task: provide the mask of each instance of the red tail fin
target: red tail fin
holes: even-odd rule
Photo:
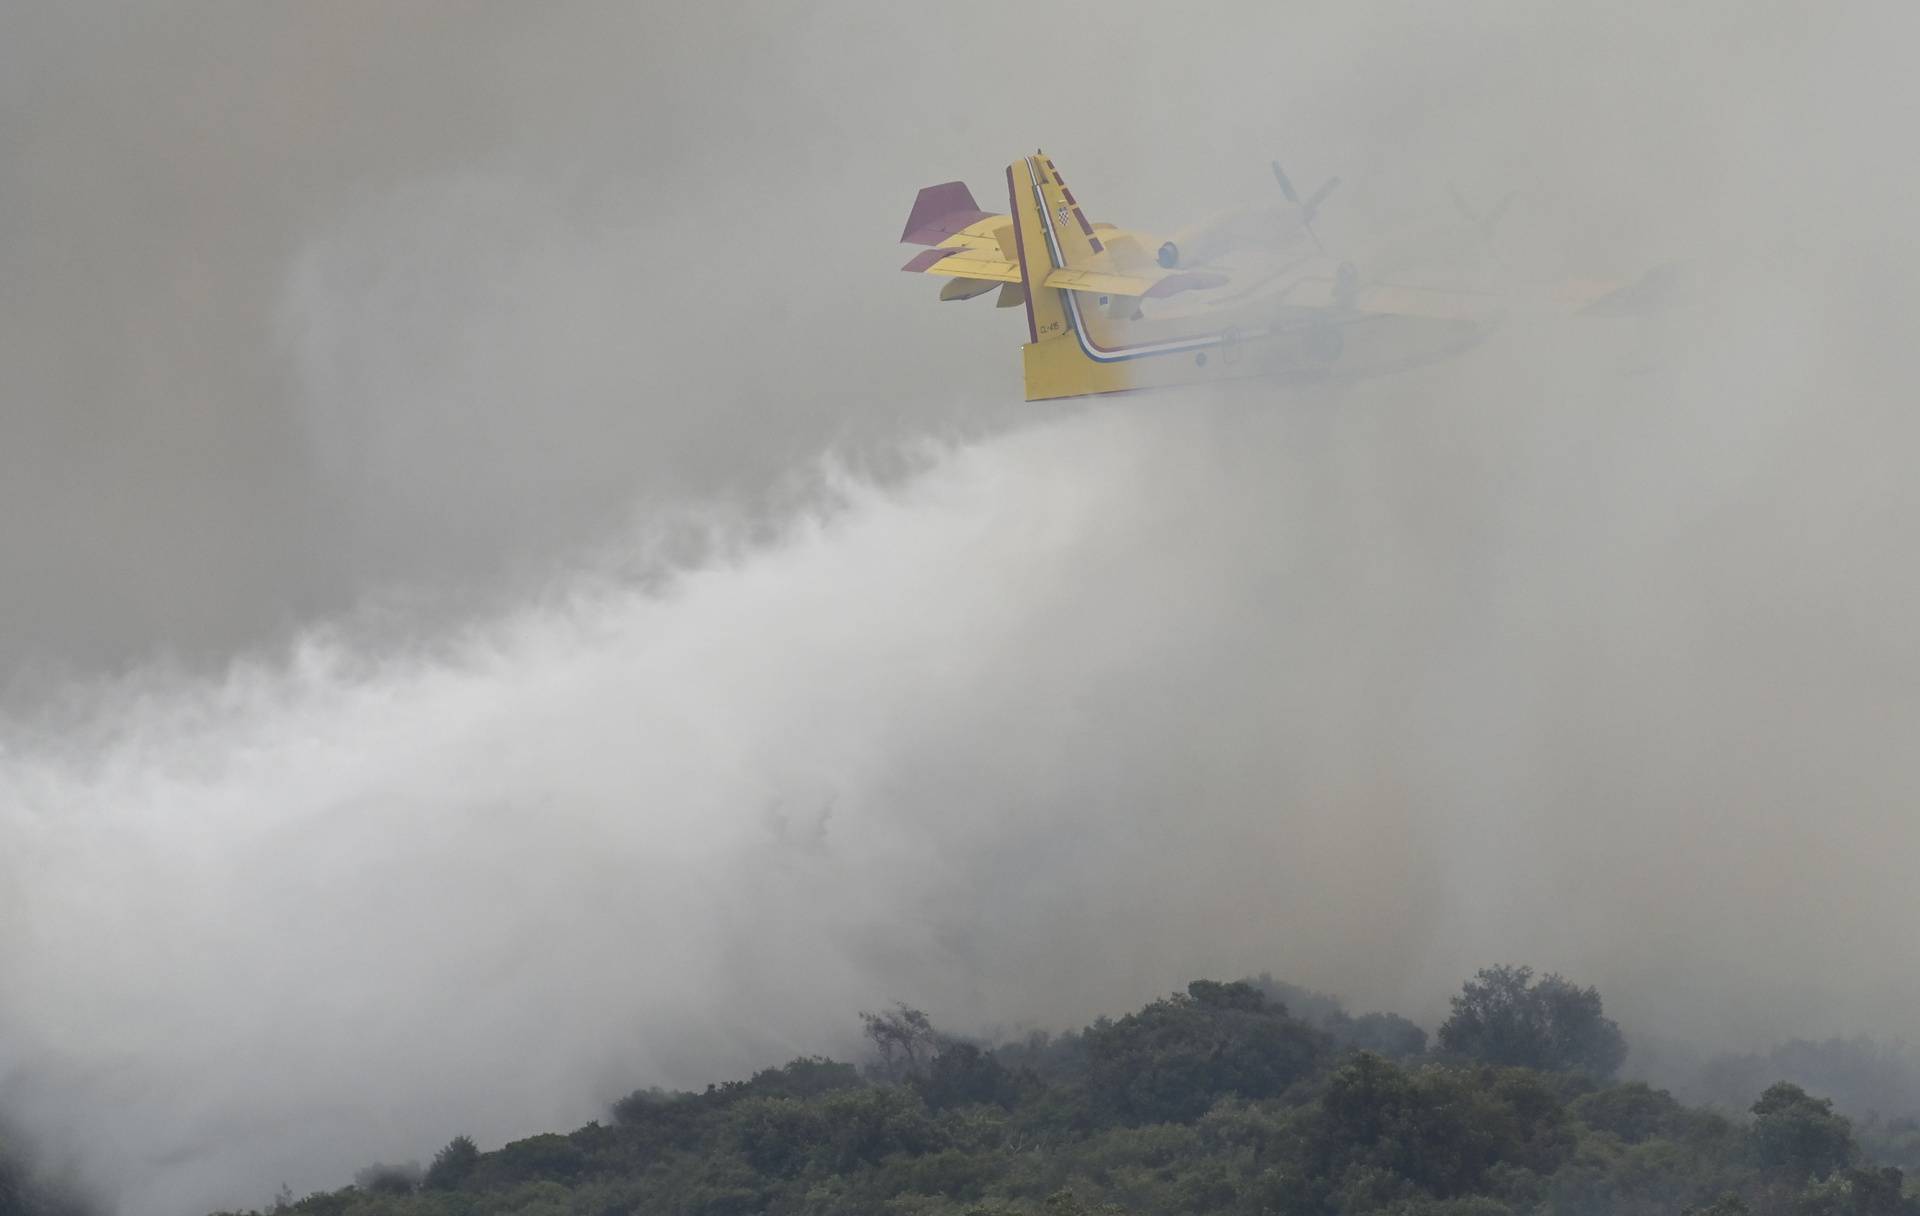
[[[992,214],[981,211],[966,185],[959,180],[921,188],[901,236],[901,242],[932,246]]]

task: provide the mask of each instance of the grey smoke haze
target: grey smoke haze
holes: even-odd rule
[[[1736,1047],[1791,1034],[1914,1034],[1920,619],[1910,326],[1917,273],[1899,58],[1916,32],[1907,11],[1754,5],[1549,14],[1535,6],[1059,7],[770,6],[719,11],[343,5],[21,10],[0,53],[0,572],[0,683],[14,687],[0,758],[0,1104],[128,1211],[179,1212],[345,1182],[360,1164],[581,1122],[640,1083],[695,1084],[848,1040],[855,1010],[903,996],[956,1026],[1066,1022],[1125,1007],[1193,977],[1262,970],[1428,1018],[1475,965],[1521,959],[1599,984],[1624,1024]],[[1096,216],[1168,230],[1217,201],[1267,196],[1266,157],[1347,181],[1322,227],[1335,240],[1447,220],[1446,181],[1484,200],[1522,190],[1503,247],[1543,273],[1634,270],[1682,254],[1704,268],[1695,302],[1663,322],[1516,327],[1457,364],[1353,387],[1018,408],[1017,320],[935,301],[891,243],[917,186],[963,175],[990,207],[1001,165],[1037,142],[1062,159]]]

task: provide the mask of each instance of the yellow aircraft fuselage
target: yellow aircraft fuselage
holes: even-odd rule
[[[1359,282],[1343,283],[1340,270],[1313,256],[1259,285],[1264,288],[1180,308],[1180,304],[1228,291],[1231,281],[1174,293],[1151,316],[1143,298],[1067,288],[1028,292],[1029,342],[1022,348],[1027,400],[1039,400],[1253,377],[1314,379],[1335,371],[1409,364],[1464,348],[1484,335],[1483,318],[1462,306],[1454,318],[1402,316],[1361,309]],[[1008,167],[1009,200],[1024,281],[1102,257],[1106,244],[1089,225],[1050,160],[1037,154]]]
[[[931,246],[903,269],[952,277],[941,298],[965,300],[999,286],[1001,307],[1024,305],[1028,329],[1022,362],[1027,400],[1043,400],[1254,377],[1302,380],[1377,374],[1448,356],[1479,342],[1506,312],[1504,297],[1491,291],[1365,280],[1354,266],[1326,256],[1304,230],[1260,242],[1233,241],[1224,226],[1199,245],[1200,266],[1171,240],[1150,255],[1151,239],[1112,226],[1091,224],[1051,159],[1039,153],[1013,162],[1006,171],[1008,214],[982,212],[961,182],[922,189],[901,240]],[[1569,304],[1590,303],[1615,285],[1597,284]]]

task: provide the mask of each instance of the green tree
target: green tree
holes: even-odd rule
[[[882,1013],[860,1012],[864,1035],[873,1043],[879,1057],[878,1072],[886,1080],[896,1082],[921,1075],[944,1041],[925,1013],[897,1001],[894,1009]]]
[[[424,1188],[430,1190],[454,1190],[461,1186],[473,1173],[480,1156],[477,1144],[467,1135],[458,1135],[436,1153],[428,1168],[423,1181]]]
[[[946,1136],[929,1117],[922,1099],[910,1088],[892,1086],[836,1091],[819,1100],[820,1117],[828,1130],[830,1155],[823,1165],[832,1170],[849,1170],[863,1164],[873,1164],[892,1153],[923,1154],[946,1146]]]
[[[1125,1216],[1123,1209],[1115,1205],[1108,1204],[1095,1206],[1078,1199],[1071,1190],[1060,1190],[1046,1197],[1043,1207],[1045,1216]]]
[[[1393,1013],[1373,1012],[1351,1018],[1343,1025],[1328,1028],[1341,1047],[1374,1052],[1392,1059],[1411,1059],[1423,1055],[1427,1050],[1428,1036],[1426,1030],[1405,1017]]]
[[[1920,1204],[1906,1199],[1903,1173],[1898,1167],[1878,1168],[1846,1168],[1837,1171],[1824,1181],[1810,1186],[1795,1205],[1794,1216],[1909,1216]]]
[[[1190,1121],[1205,1113],[1215,1100],[1229,1094],[1255,1099],[1275,1096],[1310,1073],[1329,1046],[1324,1035],[1272,1005],[1251,984],[1196,981],[1183,993],[1158,1001],[1115,1022],[1097,1022],[1085,1035],[1088,1058],[1087,1085],[1097,1101],[1109,1114],[1134,1122]]]
[[[854,1065],[838,1062],[823,1056],[797,1057],[779,1068],[765,1069],[755,1074],[745,1084],[747,1089],[757,1095],[806,1098],[840,1089],[855,1088],[863,1084]]]
[[[1404,1069],[1372,1053],[1358,1052],[1333,1072],[1320,1101],[1317,1124],[1310,1137],[1312,1171],[1329,1179],[1345,1179],[1348,1190],[1363,1176],[1376,1193],[1392,1179],[1401,1179],[1429,1195],[1442,1198],[1468,1194],[1483,1186],[1490,1171],[1498,1164],[1543,1174],[1552,1172],[1571,1153],[1572,1141],[1564,1108],[1538,1075],[1524,1070]]]
[[[486,1182],[492,1186],[537,1181],[571,1182],[583,1173],[587,1165],[585,1154],[567,1136],[555,1133],[545,1133],[509,1143],[485,1158],[482,1164]]]
[[[970,1043],[948,1042],[933,1058],[924,1077],[915,1084],[929,1108],[936,1110],[971,1104],[988,1104],[1011,1107],[1018,1097],[1019,1087],[1014,1075],[997,1061],[994,1054]]]
[[[741,1155],[759,1173],[772,1177],[795,1176],[821,1157],[832,1133],[816,1105],[789,1098],[750,1098],[731,1107],[727,1117]]]
[[[1584,1073],[1602,1080],[1613,1075],[1625,1059],[1626,1044],[1617,1024],[1605,1016],[1597,989],[1580,987],[1554,973],[1535,982],[1531,967],[1497,966],[1480,970],[1451,1001],[1452,1014],[1437,1032],[1441,1049],[1499,1065]]]
[[[1797,1181],[1824,1177],[1851,1162],[1856,1154],[1850,1120],[1834,1112],[1831,1101],[1813,1097],[1796,1085],[1782,1081],[1769,1087],[1751,1107],[1754,1118],[1749,1134],[1756,1161],[1764,1168]]]
[[[1427,1032],[1409,1019],[1393,1013],[1373,1012],[1356,1015],[1348,1013],[1339,998],[1279,980],[1265,973],[1248,981],[1267,996],[1269,1003],[1284,1007],[1291,1015],[1327,1033],[1338,1049],[1370,1051],[1391,1059],[1407,1059],[1424,1055],[1427,1047]]]
[[[1721,1195],[1710,1203],[1683,1209],[1682,1216],[1749,1216],[1751,1208],[1742,1197],[1735,1193],[1728,1192]]]
[[[1681,1124],[1686,1109],[1665,1090],[1655,1089],[1642,1082],[1632,1082],[1603,1089],[1579,1097],[1571,1105],[1572,1114],[1587,1126],[1613,1134],[1627,1144],[1637,1144],[1655,1137],[1671,1135]]]

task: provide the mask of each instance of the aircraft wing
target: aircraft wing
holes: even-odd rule
[[[1462,289],[1391,283],[1362,284],[1354,294],[1353,307],[1359,312],[1376,315],[1408,316],[1451,321],[1482,321],[1503,311],[1503,303],[1500,297],[1491,293]]]
[[[1344,284],[1338,274],[1309,273],[1286,279],[1281,286],[1261,292],[1261,297],[1287,306],[1380,316],[1396,316],[1448,321],[1484,321],[1504,311],[1507,302],[1501,294],[1461,287],[1439,286],[1363,279],[1357,275]]]
[[[1184,291],[1217,286],[1228,281],[1227,275],[1205,271],[1159,271],[1126,274],[1076,268],[1059,268],[1048,272],[1042,283],[1042,287],[1100,293],[1105,295],[1156,298]]]

